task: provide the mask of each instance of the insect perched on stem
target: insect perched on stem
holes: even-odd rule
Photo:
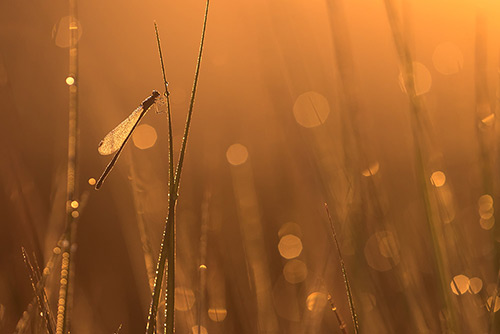
[[[114,166],[120,154],[132,133],[148,110],[159,100],[160,93],[155,90],[153,90],[152,94],[142,102],[140,106],[133,111],[129,116],[105,136],[98,146],[98,152],[102,155],[109,155],[115,153],[112,159],[95,185],[96,190],[100,189],[104,181]]]

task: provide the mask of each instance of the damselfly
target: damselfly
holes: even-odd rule
[[[95,189],[98,190],[102,185],[107,176],[115,164],[120,154],[132,133],[148,110],[157,100],[161,94],[154,90],[150,96],[142,102],[140,106],[132,112],[128,118],[127,118],[105,136],[98,146],[98,152],[102,155],[109,155],[115,152],[114,156],[95,185]]]

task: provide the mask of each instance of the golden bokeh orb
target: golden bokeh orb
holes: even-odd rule
[[[176,287],[175,290],[175,309],[181,311],[186,311],[190,310],[193,306],[195,302],[196,299],[193,290],[183,287]]]
[[[450,42],[445,42],[440,44],[436,47],[432,56],[432,61],[434,66],[437,71],[444,75],[449,75],[454,74],[458,72],[463,68],[464,62],[464,58],[462,53],[460,49],[454,44]]]
[[[70,86],[74,85],[75,81],[75,78],[71,76],[68,76],[65,81],[68,86]]]
[[[446,180],[446,175],[441,171],[436,171],[431,174],[430,180],[433,186],[434,185],[436,187],[441,187],[445,184]]]
[[[302,282],[306,279],[308,274],[308,270],[306,265],[303,261],[296,259],[288,261],[285,265],[283,269],[283,275],[285,279],[288,283],[295,284]]]
[[[469,278],[466,276],[462,274],[458,275],[456,275],[450,283],[450,285],[451,289],[454,294],[459,295],[466,293],[469,289]]]
[[[248,157],[248,152],[247,148],[243,145],[238,143],[235,143],[228,148],[226,152],[226,156],[227,160],[231,165],[235,166],[243,164],[247,161]]]
[[[225,308],[217,307],[213,307],[208,309],[208,315],[211,320],[215,322],[223,322],[227,315],[227,311]]]
[[[302,126],[307,128],[311,128],[316,127],[324,123],[328,117],[330,111],[330,107],[328,101],[324,96],[319,93],[313,91],[309,91],[302,94],[297,98],[294,104],[293,109],[293,114],[297,123]]]
[[[293,234],[289,234],[282,237],[279,242],[278,247],[281,256],[286,259],[291,259],[299,256],[303,248],[302,243],[300,238]]]
[[[419,62],[413,62],[413,67],[412,67],[414,83],[415,95],[422,95],[426,93],[431,89],[432,83],[432,77],[429,71],[425,65]],[[402,91],[407,93],[406,88],[405,77],[401,71],[399,76],[399,80]]]
[[[157,140],[157,133],[155,129],[151,125],[145,124],[140,124],[135,130],[132,137],[134,145],[138,148],[144,150],[150,148],[154,146]]]
[[[306,300],[306,305],[308,310],[312,312],[319,312],[323,310],[327,304],[328,300],[328,296],[325,293],[321,292],[314,292],[310,294],[309,294]]]

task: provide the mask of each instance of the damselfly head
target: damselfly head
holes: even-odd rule
[[[157,98],[154,106],[155,110],[156,113],[158,114],[162,113],[166,113],[167,107],[167,98],[165,95],[161,95],[161,96]]]

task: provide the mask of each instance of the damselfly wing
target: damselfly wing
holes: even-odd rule
[[[108,155],[114,153],[116,154],[114,156],[95,185],[95,190],[99,189],[116,162],[125,145],[142,118],[150,108],[156,101],[161,94],[154,90],[151,95],[141,103],[141,105],[137,108],[123,121],[105,136],[98,146],[98,152],[102,155]]]

